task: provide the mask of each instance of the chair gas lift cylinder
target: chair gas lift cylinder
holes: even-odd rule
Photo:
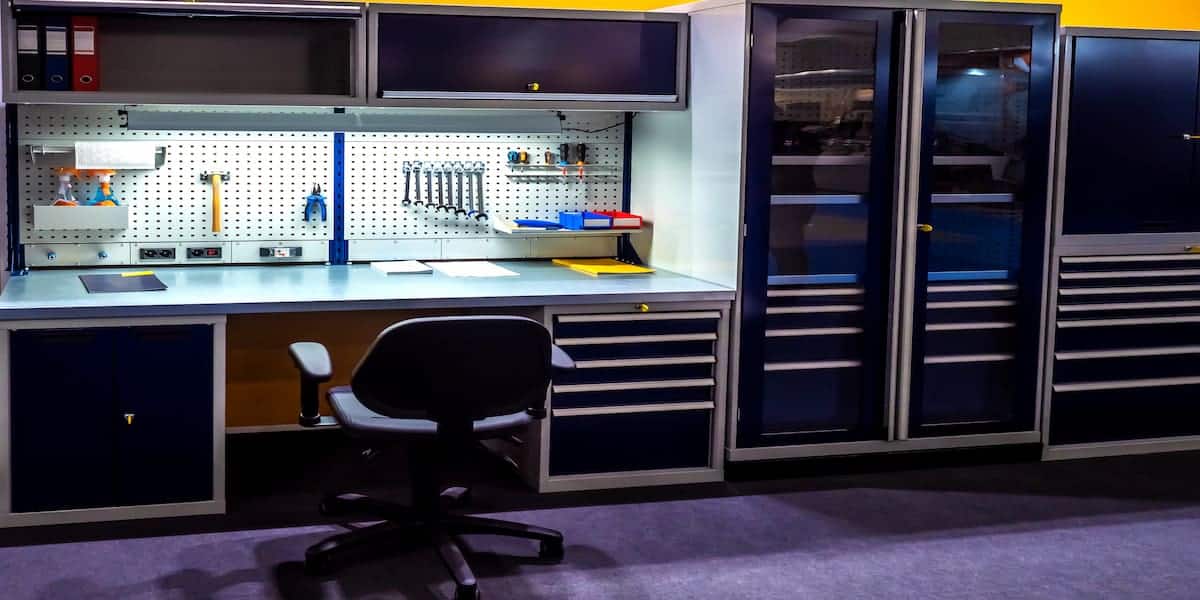
[[[1041,348],[1058,7],[935,2],[924,8],[883,1],[873,5],[751,4],[746,30],[751,37],[746,108],[744,217],[736,394],[728,455],[734,460],[1037,442]]]

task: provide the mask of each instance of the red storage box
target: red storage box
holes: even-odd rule
[[[612,217],[612,229],[640,229],[642,226],[642,216],[620,211],[594,211],[600,214]]]

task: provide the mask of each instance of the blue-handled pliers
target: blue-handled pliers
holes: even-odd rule
[[[321,221],[327,221],[327,210],[325,198],[321,193],[319,184],[313,186],[312,193],[308,196],[304,213],[304,221],[314,220],[314,210],[319,206]]]

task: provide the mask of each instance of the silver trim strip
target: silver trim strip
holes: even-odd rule
[[[862,362],[855,360],[844,360],[840,361],[814,361],[800,362],[768,363],[764,365],[764,372],[777,372],[811,370],[837,369],[861,367]]]
[[[1016,322],[975,322],[971,323],[952,323],[926,324],[926,331],[947,331],[978,330],[1016,328]]]
[[[573,338],[556,339],[555,343],[560,346],[600,345],[613,344],[623,344],[669,342],[704,341],[716,341],[718,337],[716,333],[701,333],[697,334],[652,335]]]
[[[1174,308],[1189,308],[1200,307],[1200,301],[1153,301],[1151,302],[1107,303],[1059,305],[1059,312],[1084,312],[1118,310],[1161,309]]]
[[[1054,354],[1054,359],[1065,361],[1104,358],[1122,358],[1200,354],[1200,346],[1176,346],[1167,347],[1086,351],[1058,352]]]
[[[589,384],[573,384],[553,385],[553,393],[574,393],[643,390],[703,387],[715,387],[716,381],[712,378],[667,380],[653,381],[621,382]]]
[[[1015,306],[1016,300],[982,300],[980,301],[964,301],[926,302],[927,309],[953,309],[976,308],[989,308]]]
[[[1014,195],[1010,193],[990,193],[986,194],[931,194],[931,202],[934,204],[967,204],[990,203],[1012,203],[1014,200]]]
[[[1200,323],[1200,316],[1178,316],[1176,317],[1151,317],[1108,319],[1070,320],[1061,320],[1056,322],[1057,328],[1081,328],[1115,326],[1156,325],[1190,323]]]
[[[1112,390],[1143,388],[1183,386],[1192,385],[1200,385],[1200,377],[1176,377],[1174,378],[1159,378],[1113,381],[1092,382],[1067,384],[1054,384],[1053,389],[1056,393],[1069,392]]]
[[[640,405],[630,405],[614,407],[559,408],[554,408],[550,411],[553,417],[574,417],[619,414],[632,414],[662,412],[671,412],[701,410],[711,410],[715,408],[715,404],[712,400],[703,402],[675,403]]]
[[[928,286],[928,292],[933,293],[978,292],[993,291],[1014,291],[1018,289],[1018,286],[1014,284],[982,284],[980,285],[932,285]]]
[[[863,203],[864,195],[848,194],[772,194],[769,201],[772,206],[787,205],[853,205]]]
[[[1150,293],[1163,293],[1200,291],[1200,285],[1190,284],[1182,285],[1142,286],[1128,286],[1081,288],[1061,288],[1058,293],[1062,296],[1080,296],[1114,294]]]
[[[465,92],[443,91],[404,91],[384,90],[381,94],[382,99],[435,99],[458,100],[514,100],[537,101],[585,101],[608,102],[663,102],[670,103],[678,101],[679,97],[675,94],[613,94],[514,92]]]
[[[772,166],[864,166],[870,164],[870,157],[865,155],[822,155],[818,156],[792,155],[775,155],[772,159]]]
[[[721,316],[720,311],[706,311],[702,312],[673,312],[651,313],[624,313],[577,315],[562,315],[557,318],[557,323],[587,323],[641,321],[674,320],[719,320]]]
[[[781,307],[767,307],[767,315],[778,314],[798,314],[821,313],[841,313],[858,312],[864,310],[863,305],[826,305],[822,306],[803,306]]]
[[[836,335],[850,335],[863,333],[864,329],[859,327],[835,327],[831,328],[793,329],[787,329],[767,330],[766,337],[770,338],[777,337],[796,337],[813,336]]]
[[[959,355],[929,356],[925,357],[924,364],[947,364],[970,363],[999,362],[1010,361],[1015,359],[1015,355],[1011,354],[980,354],[976,355]]]
[[[1172,277],[1200,276],[1200,269],[1180,269],[1178,270],[1123,271],[1066,272],[1060,274],[1060,279],[1065,280],[1114,279],[1129,278]]]
[[[636,367],[651,366],[688,365],[697,364],[716,364],[716,356],[678,356],[676,357],[642,358],[632,359],[594,360],[575,361],[576,368],[583,369]]]
[[[781,290],[768,290],[768,298],[779,297],[846,296],[860,295],[864,294],[864,288],[829,288],[825,289],[803,289]]]

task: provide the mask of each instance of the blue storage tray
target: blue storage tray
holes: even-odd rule
[[[564,228],[574,230],[612,229],[612,218],[609,216],[588,211],[564,211],[559,213],[559,222]],[[603,224],[585,225],[587,221],[603,221]]]

